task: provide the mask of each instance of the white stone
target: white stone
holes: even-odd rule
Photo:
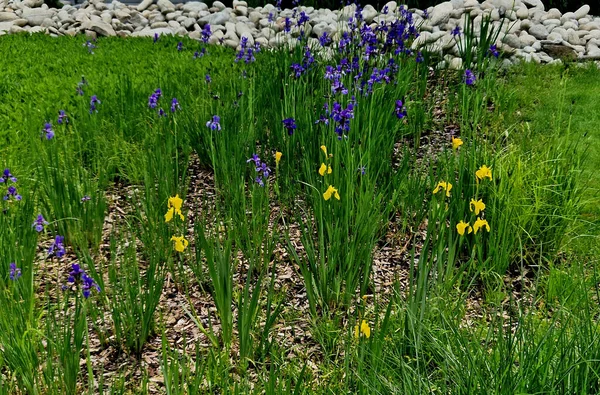
[[[157,5],[160,11],[164,14],[172,12],[176,11],[175,10],[175,6],[171,1],[167,0],[157,0]]]
[[[37,26],[41,25],[45,18],[53,18],[54,12],[50,10],[46,10],[39,8],[24,8],[22,14],[22,18],[27,19],[29,26]]]
[[[430,15],[429,22],[432,26],[439,25],[443,24],[447,22],[450,18],[450,14],[453,10],[453,5],[449,0],[440,4],[436,5]]]
[[[548,32],[545,26],[541,25],[537,24],[539,25],[534,25],[529,28],[529,33],[533,36],[538,39],[544,39],[548,36]]]
[[[19,19],[17,15],[12,12],[0,12],[0,22],[8,22],[13,21],[17,19]]]
[[[529,15],[529,12],[526,6],[521,6],[523,7],[518,8],[516,12],[517,18],[521,19],[522,20],[527,19]]]
[[[372,6],[368,4],[363,8],[362,13],[363,17],[366,23],[371,23],[373,20],[378,14],[376,9]]]
[[[145,10],[153,4],[154,0],[144,0],[139,4],[136,6],[137,11],[141,12]]]
[[[586,5],[581,6],[578,10],[574,12],[574,15],[575,19],[581,19],[585,17],[589,14],[590,10],[590,6],[586,4]]]
[[[202,2],[196,1],[193,1],[183,4],[182,10],[185,12],[194,12],[199,13],[203,11],[207,11],[208,9],[208,5]]]

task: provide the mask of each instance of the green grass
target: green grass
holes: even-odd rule
[[[304,51],[258,53],[256,64],[234,63],[235,52],[212,46],[204,58],[192,59],[203,45],[183,38],[184,52],[176,51],[178,39],[99,39],[94,55],[87,52],[83,37],[1,36],[0,83],[0,164],[12,170],[22,201],[4,200],[0,220],[0,345],[0,394],[95,393],[103,388],[111,393],[386,393],[598,393],[600,389],[600,346],[597,227],[600,217],[595,189],[600,158],[600,120],[594,101],[600,85],[597,70],[527,65],[499,75],[491,68],[470,88],[454,73],[429,74],[427,66],[406,55],[394,56],[398,70],[366,96],[352,86],[352,70],[341,80],[357,97],[331,94],[331,83],[323,79],[326,65],[335,65],[342,57],[317,62],[298,79],[289,72],[291,63],[304,61]],[[333,126],[314,122],[336,103],[354,110],[347,130],[339,140]],[[89,298],[82,297],[82,280],[67,282],[76,261],[98,285]],[[248,160],[255,152],[273,170],[262,186],[253,181],[260,173]],[[47,257],[48,247],[57,234],[65,237],[66,257]],[[458,235],[456,225],[462,220],[473,226],[484,218],[491,229]],[[148,107],[148,97],[159,87],[163,93],[158,105],[168,112],[164,118]],[[459,124],[463,146],[453,151],[450,134],[436,132]],[[176,194],[184,201],[181,212],[164,221]],[[49,223],[39,235],[30,225],[41,212]],[[49,141],[42,137],[44,122],[52,122],[56,137]],[[23,273],[17,281],[9,280],[9,263],[14,261]],[[219,114],[223,131],[211,131],[205,123]],[[395,100],[402,100],[408,115],[400,120],[395,113]],[[371,59],[365,71],[384,68],[388,60]],[[485,202],[483,214],[470,211],[471,198]],[[293,116],[298,128],[290,135],[281,122]],[[491,167],[491,178],[475,178],[482,164]],[[99,96],[98,112],[88,113],[91,95]],[[184,252],[177,252],[172,237],[185,237]],[[58,110],[67,111],[69,124],[57,125]],[[82,98],[74,90],[83,75],[87,81]],[[170,112],[171,98],[178,98],[181,108]],[[441,181],[452,183],[439,192],[431,193]],[[325,200],[330,185],[340,194]]]
[[[597,170],[600,166],[600,114],[597,110],[596,98],[600,95],[600,74],[595,64],[591,63],[584,67],[545,67],[542,73],[539,67],[527,65],[511,73],[508,83],[514,91],[515,109],[520,113],[514,118],[522,122],[529,122],[532,129],[541,136],[558,126],[574,141],[578,142],[580,150],[585,151],[585,160],[584,164],[585,174],[589,179],[585,196],[588,203],[584,215],[591,220],[600,218],[600,198],[598,198],[598,185],[600,181],[600,175]]]

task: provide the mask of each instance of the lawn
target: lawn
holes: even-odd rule
[[[493,57],[472,66],[473,81],[462,72],[432,69],[436,60],[377,42],[377,55],[365,59],[360,37],[324,57],[317,48],[241,53],[187,39],[164,37],[158,39],[99,39],[91,51],[84,37],[0,36],[0,117],[3,211],[0,220],[0,394],[382,393],[598,393],[600,389],[600,349],[598,255],[598,166],[600,162],[600,118],[594,98],[600,94],[600,72],[594,67],[524,65],[501,71]]]

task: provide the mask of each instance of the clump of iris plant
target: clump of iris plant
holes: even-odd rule
[[[248,44],[248,37],[242,37],[240,43],[240,50],[236,56],[235,62],[242,60],[247,64],[255,62],[256,58],[255,58],[254,54],[260,52],[260,43],[255,43],[254,47]]]
[[[16,266],[16,263],[12,262],[14,263],[10,263],[9,268],[9,279],[13,281],[16,281],[22,274],[21,269]]]
[[[45,136],[47,140],[50,140],[54,138],[55,134],[52,128],[52,124],[47,122],[45,124],[42,132],[45,133]]]
[[[255,179],[255,181],[259,186],[264,187],[265,183],[264,181],[267,180],[271,172],[271,170],[266,163],[262,162],[257,154],[253,154],[251,158],[247,160],[247,163],[253,162],[255,166],[255,171],[258,173]]]
[[[59,235],[57,235],[50,246],[48,250],[48,256],[50,257],[54,256],[58,258],[60,258],[64,256],[66,252],[66,250],[64,244],[64,237]]]
[[[221,131],[220,118],[218,115],[213,115],[212,120],[208,121],[205,125],[213,131]]]
[[[72,264],[72,269],[69,274],[68,281],[71,284],[77,285],[81,285],[82,292],[83,296],[87,299],[91,294],[91,289],[96,289],[97,292],[101,292],[100,286],[89,276],[81,269],[80,265],[75,263],[76,264]]]
[[[90,106],[89,113],[91,114],[95,112],[97,113],[98,112],[97,107],[98,104],[101,104],[101,102],[97,97],[96,95],[92,95],[90,101]]]
[[[294,118],[287,118],[282,121],[282,122],[287,131],[289,135],[293,135],[294,132],[297,127],[296,123]]]
[[[32,228],[33,226],[38,233],[43,231],[44,230],[44,226],[49,224],[44,218],[42,214],[39,214],[36,219],[33,223]]]

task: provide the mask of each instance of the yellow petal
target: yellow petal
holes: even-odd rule
[[[276,165],[279,164],[280,161],[282,156],[282,153],[277,151],[275,154]]]
[[[366,320],[363,320],[361,324],[361,332],[368,338],[370,337],[371,331],[369,326]]]
[[[454,150],[458,149],[462,144],[463,146],[463,141],[459,138],[454,138],[453,136],[452,141],[452,147]]]
[[[165,215],[165,222],[170,222],[172,220],[175,210],[174,208],[170,208]]]
[[[181,210],[181,208],[183,201],[177,194],[175,197],[170,197],[168,201],[168,206],[169,208],[174,207],[177,211]]]
[[[327,157],[327,149],[325,145],[322,145],[320,148],[324,153]]]
[[[460,236],[463,236],[467,227],[470,225],[461,220],[456,226],[457,230]]]
[[[492,176],[491,169],[486,166],[487,165],[482,165],[476,172],[476,176],[478,180],[481,180],[485,178],[489,178],[489,180],[492,180]]]
[[[323,163],[322,163],[318,171],[321,176],[324,176],[327,170],[327,166]]]

